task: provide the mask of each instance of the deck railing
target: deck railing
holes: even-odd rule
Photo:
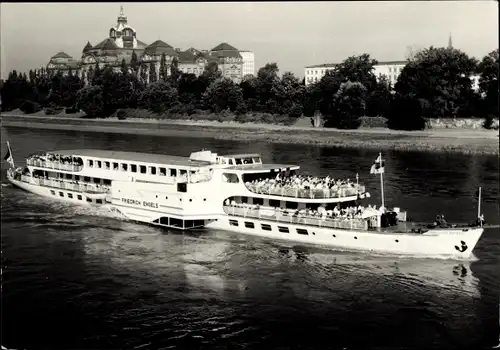
[[[224,210],[226,214],[234,216],[244,217],[268,220],[285,223],[299,224],[311,226],[327,227],[331,228],[361,230],[368,230],[368,223],[365,219],[355,218],[350,219],[346,218],[321,218],[308,216],[286,215],[281,211],[269,209],[255,209],[233,206],[224,206]]]
[[[38,167],[58,170],[73,171],[75,172],[80,171],[83,169],[83,165],[65,164],[55,161],[45,161],[37,159],[28,159],[27,161],[27,165],[32,166]]]
[[[102,185],[98,187],[94,184],[84,183],[79,182],[78,184],[72,183],[66,181],[55,179],[49,179],[39,178],[23,175],[21,177],[21,181],[35,185],[48,187],[60,189],[64,189],[73,191],[78,192],[84,192],[91,191],[101,193],[105,193],[109,192],[109,188]]]
[[[355,196],[359,193],[365,193],[365,186],[360,185],[352,187],[341,187],[337,189],[300,189],[296,187],[273,187],[270,185],[263,185],[247,183],[245,185],[249,191],[254,193],[272,195],[287,197],[298,198],[323,199],[334,198],[340,198],[344,197]]]

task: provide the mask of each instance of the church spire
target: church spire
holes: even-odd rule
[[[452,49],[453,48],[452,41],[451,31],[449,35],[448,45],[448,49]]]
[[[127,17],[124,15],[123,6],[122,4],[120,7],[120,13],[118,17],[118,24],[120,24],[120,23],[125,25],[126,23],[127,25]]]

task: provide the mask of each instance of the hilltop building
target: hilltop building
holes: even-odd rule
[[[384,62],[380,62],[374,66],[374,73],[378,80],[380,75],[385,75],[391,84],[393,86],[394,86],[400,73],[407,62],[405,61],[388,61]],[[305,82],[306,86],[314,83],[320,81],[327,71],[332,70],[339,64],[333,63],[331,64],[322,64],[318,65],[306,66],[304,70],[305,74]]]
[[[116,24],[110,28],[107,38],[94,45],[89,42],[82,48],[82,55],[79,61],[75,60],[68,54],[61,52],[52,57],[47,66],[48,71],[60,71],[67,75],[70,69],[74,71],[87,82],[88,70],[98,65],[101,69],[105,66],[112,66],[116,71],[120,69],[123,59],[129,65],[134,51],[138,59],[140,68],[147,71],[145,75],[149,81],[149,70],[152,63],[155,68],[157,76],[159,75],[160,62],[162,54],[165,54],[167,66],[167,74],[170,74],[170,66],[176,57],[179,70],[185,73],[189,73],[200,76],[209,62],[217,62],[223,76],[231,79],[235,82],[239,83],[244,75],[243,70],[244,60],[238,49],[226,43],[221,43],[209,51],[192,48],[183,51],[170,45],[162,40],[157,40],[149,45],[138,39],[136,30],[128,24],[128,19],[124,14],[122,5]],[[253,53],[251,53],[251,60],[253,68]]]
[[[255,76],[255,60],[254,53],[250,51],[242,50],[240,52],[239,50],[241,57],[242,55],[243,63],[242,74],[243,76],[247,75],[251,75]]]

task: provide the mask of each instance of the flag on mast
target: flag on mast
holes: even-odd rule
[[[384,169],[384,162],[381,157],[381,154],[379,154],[379,155],[372,166],[370,170],[370,174],[380,174],[385,172]]]
[[[11,151],[9,142],[7,141],[8,150],[6,155],[4,156],[4,160],[5,160],[10,164],[12,168],[15,168],[15,166]]]

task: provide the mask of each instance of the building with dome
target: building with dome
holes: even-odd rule
[[[76,71],[86,82],[89,70],[97,65],[101,68],[105,66],[112,66],[116,71],[120,69],[123,59],[129,65],[134,51],[138,59],[139,67],[139,76],[145,76],[149,81],[149,69],[154,66],[158,78],[161,58],[165,53],[168,76],[170,72],[170,66],[176,57],[178,64],[178,69],[184,73],[188,73],[200,76],[209,62],[216,62],[224,77],[228,77],[238,84],[242,80],[243,74],[243,59],[238,49],[226,43],[221,43],[209,51],[190,48],[184,51],[174,47],[161,40],[157,40],[149,45],[138,39],[136,30],[128,24],[128,20],[123,11],[122,5],[115,25],[109,29],[108,37],[93,45],[89,42],[83,47],[81,60],[77,61],[62,51],[50,59],[47,69],[56,71],[68,72],[70,68]],[[146,75],[140,70],[147,70]]]

